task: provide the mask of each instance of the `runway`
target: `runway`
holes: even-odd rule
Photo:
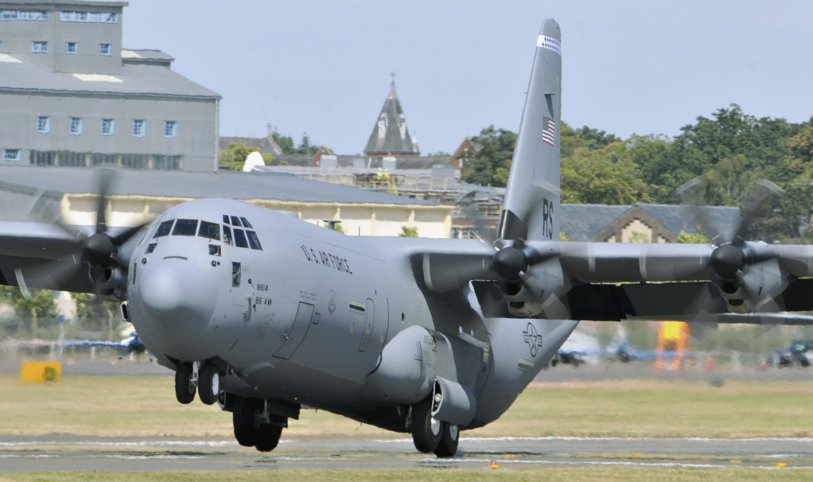
[[[149,439],[47,435],[32,437],[0,437],[0,473],[56,471],[114,471],[118,472],[203,470],[210,471],[296,469],[407,469],[425,467],[475,469],[506,468],[516,470],[539,468],[547,466],[615,466],[713,468],[739,467],[773,469],[778,467],[813,468],[813,438],[761,438],[741,439],[569,437],[461,437],[459,455],[452,459],[441,459],[417,453],[408,438],[380,439],[354,438],[306,438],[284,439],[276,450],[267,455],[239,446],[233,440]]]

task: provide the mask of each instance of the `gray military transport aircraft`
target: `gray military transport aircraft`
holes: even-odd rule
[[[0,223],[0,284],[100,293],[122,301],[122,312],[160,363],[174,370],[177,401],[190,404],[197,392],[201,401],[232,412],[235,437],[240,444],[268,452],[275,447],[289,419],[298,419],[301,406],[317,407],[392,431],[411,433],[416,449],[445,458],[456,453],[460,431],[480,427],[498,419],[549,361],[581,320],[662,319],[741,323],[810,323],[813,319],[787,312],[813,310],[813,247],[769,244],[742,240],[739,227],[707,245],[579,243],[559,241],[561,40],[558,23],[547,19],[537,37],[534,61],[496,243],[475,240],[366,237],[348,236],[304,222],[291,215],[227,199],[201,199],[173,206],[148,225],[117,231],[107,230],[105,214],[108,180],[101,181],[96,226],[92,233],[57,223]]]

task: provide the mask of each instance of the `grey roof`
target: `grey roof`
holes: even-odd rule
[[[574,241],[587,241],[591,240],[616,219],[631,208],[631,206],[615,205],[581,204],[562,204],[561,208],[562,212],[560,225],[560,229],[566,234],[569,240]]]
[[[39,92],[71,92],[98,95],[136,95],[181,97],[194,97],[212,99],[219,99],[220,95],[190,80],[163,66],[147,64],[123,64],[120,73],[104,75],[89,73],[85,76],[81,74],[54,72],[22,55],[6,54],[19,62],[0,62],[0,91]]]
[[[232,136],[219,136],[219,149],[226,149],[231,144],[240,144],[249,146],[254,148],[261,152],[267,153],[271,155],[275,158],[279,157],[282,153],[281,149],[272,137],[254,137]]]
[[[265,174],[234,172],[199,172],[132,170],[119,170],[109,193],[113,195],[139,195],[143,196],[193,198],[219,197],[243,200],[260,199],[303,202],[326,203],[417,205],[435,205],[436,203],[315,181],[284,174]],[[21,188],[70,193],[95,193],[96,176],[93,170],[82,168],[3,166],[0,170],[0,191],[17,191]]]
[[[380,114],[372,131],[364,152],[369,155],[419,155],[419,150],[417,143],[408,130],[404,114],[395,89],[395,84],[393,80],[389,94],[385,101]]]
[[[640,203],[633,205],[566,204],[562,204],[561,229],[571,241],[588,241],[592,240],[616,220],[632,209],[637,207],[648,213],[664,227],[677,234],[683,231],[696,234],[699,223],[695,215],[700,214],[710,221],[711,225],[723,229],[730,226],[739,219],[739,209],[735,207],[715,206],[708,206],[698,207],[694,210],[682,205],[648,204]]]
[[[171,56],[159,50],[153,49],[122,49],[122,60],[123,64],[151,64],[169,67],[175,59]]]
[[[13,4],[20,4],[31,3],[37,5],[49,4],[58,5],[70,5],[93,6],[108,6],[112,7],[119,6],[123,7],[128,5],[130,1],[124,0],[48,0],[47,2],[18,0],[13,2],[6,2]]]
[[[396,169],[401,170],[425,170],[437,166],[444,166],[453,167],[449,162],[451,157],[446,155],[432,155],[428,156],[402,157],[396,157]],[[382,167],[382,159],[379,157],[368,157],[361,155],[337,155],[337,167],[342,168],[346,168],[361,167],[375,169]],[[275,165],[280,161],[284,161],[284,165],[291,166],[299,166],[303,167],[310,166],[314,156],[297,154],[283,154],[275,157]],[[229,138],[221,137],[221,149],[225,139],[243,139],[241,138]],[[242,143],[258,147],[254,142],[243,142]],[[244,138],[250,140],[254,138]]]

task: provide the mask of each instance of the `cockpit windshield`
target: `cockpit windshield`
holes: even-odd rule
[[[172,232],[172,235],[193,236],[196,234],[198,225],[198,220],[194,219],[178,219]]]
[[[244,217],[228,215],[222,215],[223,224],[194,219],[172,219],[161,222],[155,232],[154,238],[169,236],[197,236],[220,242],[222,232],[222,241],[226,244],[235,246],[239,248],[248,248],[256,250],[263,250],[260,240],[251,223]]]

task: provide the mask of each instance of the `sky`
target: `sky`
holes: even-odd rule
[[[388,92],[392,72],[410,131],[417,137],[422,153],[453,152],[465,138],[490,125],[517,131],[537,37],[544,18],[556,18],[562,30],[563,70],[562,119],[573,127],[588,125],[626,138],[634,133],[678,136],[680,128],[735,102],[749,115],[781,117],[793,122],[807,121],[813,114],[813,3],[805,0],[715,0],[589,0],[552,1],[538,0],[194,0],[131,0],[123,15],[123,47],[160,49],[174,57],[173,70],[221,95],[220,133],[227,136],[266,136],[268,124],[298,142],[306,131],[313,143],[329,146],[342,155],[362,152]]]

